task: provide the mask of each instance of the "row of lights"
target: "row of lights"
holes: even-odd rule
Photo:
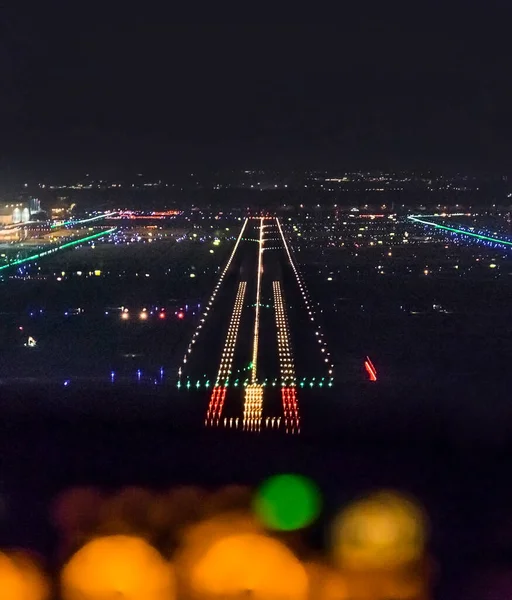
[[[147,308],[143,308],[138,315],[139,320],[146,321],[151,316],[156,313],[154,311],[150,311],[149,312]],[[128,308],[122,307],[120,315],[121,320],[125,320],[125,321],[130,319],[130,312]],[[164,308],[156,311],[158,318],[162,320],[166,318],[166,313]],[[183,319],[185,315],[181,310],[176,313],[177,318],[181,320]]]
[[[296,379],[294,365],[292,357],[289,332],[284,305],[280,282],[274,280],[273,285],[278,343],[278,351],[281,375],[281,383],[282,387],[281,391],[285,423],[286,431],[291,433],[300,432],[300,420],[296,395]]]
[[[287,255],[295,275],[305,303],[311,322],[315,323],[315,318],[313,304],[310,298],[305,284],[293,260],[280,223],[278,217],[276,220]],[[327,345],[323,337],[323,333],[320,326],[317,324],[315,333],[323,358],[324,362],[328,368],[329,379],[330,379],[329,383],[332,383],[334,366],[332,362],[330,354],[327,348]]]
[[[265,422],[265,429],[279,429],[281,424],[281,417],[266,417]],[[240,425],[240,420],[237,416],[236,418],[231,417],[229,418],[225,417],[223,421],[224,427],[232,429],[238,429]]]
[[[244,231],[248,221],[246,218],[239,234],[234,247],[226,265],[223,270],[211,296],[200,319],[199,325],[193,335],[183,359],[183,365],[187,364],[187,360],[192,351],[192,347],[196,342],[202,328],[205,323],[210,310],[217,295],[223,280],[232,262],[241,240]],[[179,374],[181,377],[181,368]]]
[[[199,389],[203,387],[203,384],[205,389],[216,388],[209,379],[201,378],[194,381],[187,377],[185,381],[178,380],[177,384],[177,388],[180,389],[185,386],[188,391],[193,387]],[[313,377],[311,379],[303,378],[296,387],[302,389],[309,386],[310,388],[319,387],[317,388],[332,387],[332,383],[329,379],[326,383],[326,377],[319,378]],[[222,386],[215,386],[219,388],[227,388],[231,387],[235,388],[242,387],[247,387],[252,385],[250,379],[245,379],[242,381],[238,378],[228,385]],[[260,383],[261,387],[271,386],[276,387],[279,382],[277,379],[271,380],[266,379]],[[280,388],[283,389],[297,389],[295,388]]]
[[[239,285],[230,321],[227,335],[222,353],[220,365],[216,381],[207,412],[207,420],[212,425],[214,420],[220,418],[222,411],[225,395],[225,389],[229,382],[238,332],[243,308],[243,304],[246,288],[246,282],[240,282]],[[217,390],[221,385],[222,380],[224,392],[220,397]]]

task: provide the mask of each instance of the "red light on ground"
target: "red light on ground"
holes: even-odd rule
[[[366,359],[364,365],[369,377],[370,381],[377,381],[377,372],[372,362],[369,357],[366,357]]]
[[[160,312],[159,314],[159,318],[162,319],[166,318],[165,317],[165,313],[164,312]]]
[[[184,313],[182,312],[178,312],[177,316],[178,316],[179,319],[183,319],[184,317]]]

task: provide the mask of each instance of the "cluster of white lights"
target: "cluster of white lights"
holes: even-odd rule
[[[263,386],[256,384],[251,384],[246,387],[243,417],[243,429],[247,431],[261,431],[263,396]]]
[[[263,242],[264,218],[260,218],[260,233],[259,237],[258,260],[257,282],[256,291],[255,317],[254,324],[253,348],[252,359],[252,369],[251,380],[254,385],[256,383],[257,373],[258,348],[259,334],[259,320],[260,308],[261,286],[262,265],[263,253]]]
[[[289,262],[294,272],[306,306],[310,320],[313,324],[315,321],[315,316],[312,302],[305,284],[302,279],[301,275],[294,262],[287,243],[280,223],[278,217],[276,220],[285,250],[287,254]],[[320,326],[316,325],[315,335],[321,351],[322,353],[323,361],[328,369],[329,381],[332,382],[334,366],[329,352]]]
[[[194,333],[185,353],[183,360],[183,364],[186,364],[190,354],[191,354],[193,346],[196,342],[209,314],[215,299],[217,295],[223,280],[233,260],[244,232],[248,219],[245,219],[230,256],[217,282],[213,292],[208,301],[195,332]]]
[[[293,358],[292,356],[289,331],[286,316],[280,282],[274,280],[273,286],[277,332],[278,352],[281,376],[281,383],[282,387],[296,387],[296,378]]]

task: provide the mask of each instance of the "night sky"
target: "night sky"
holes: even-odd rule
[[[479,10],[430,14],[431,5],[412,5],[407,12],[386,13],[372,4],[327,20],[330,24],[178,24],[166,14],[151,13],[139,5],[133,14],[72,8],[49,11],[45,5],[30,11],[19,7],[0,16],[0,168],[11,171],[64,173],[68,169],[120,168],[130,170],[150,169],[252,167],[419,167],[507,169],[512,158],[512,52],[506,27],[510,11],[492,12],[482,3]]]

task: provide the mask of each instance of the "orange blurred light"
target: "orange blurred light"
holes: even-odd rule
[[[21,554],[6,555],[0,552],[0,597],[4,600],[47,600],[49,597],[49,586],[44,576],[37,566],[27,557]]]
[[[263,535],[247,533],[223,538],[212,545],[192,570],[192,586],[198,596],[206,600],[210,598],[239,598],[243,597],[259,599],[306,600],[308,596],[308,581],[305,569],[291,551],[278,541]]]
[[[148,316],[147,312],[146,311],[142,311],[139,316],[140,319],[143,320],[147,320]]]
[[[159,318],[162,319],[164,319],[166,315],[165,314],[164,312],[160,312],[159,314]]]
[[[108,598],[121,598],[125,600],[175,600],[175,589],[172,568],[153,547],[140,538],[120,535],[98,538],[88,543],[73,556],[62,572],[62,596],[64,600],[104,600]]]

